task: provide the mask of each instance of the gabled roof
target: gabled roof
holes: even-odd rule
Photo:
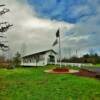
[[[23,56],[22,58],[29,57],[30,56],[37,55],[44,54],[50,51],[51,51],[56,54],[57,54],[54,50],[50,49],[51,50],[47,50],[35,53]]]

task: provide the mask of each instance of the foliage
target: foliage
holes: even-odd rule
[[[21,56],[19,52],[18,51],[15,55],[15,57],[13,59],[13,65],[16,67],[20,66],[21,62]]]
[[[63,60],[62,58],[62,62],[66,62],[79,63],[94,63],[92,64],[100,63],[100,56],[96,53],[92,54],[86,54],[81,57],[77,57],[75,56],[68,59],[64,58]]]
[[[7,59],[6,59],[2,56],[0,56],[0,68],[10,68],[11,66],[10,67],[11,61]]]
[[[12,25],[5,21],[1,21],[0,19],[0,50],[4,52],[5,52],[9,50],[8,41],[6,40],[4,40],[4,37],[6,39],[6,34],[2,34],[5,32],[9,29]],[[12,67],[10,66],[10,62],[7,60],[4,59],[6,58],[3,54],[1,58],[0,56],[0,68],[8,68]],[[10,11],[10,10],[6,8],[2,8],[2,10],[0,10],[0,16],[2,16],[6,13]],[[6,5],[2,4],[4,5],[0,5],[0,7],[4,7]],[[5,43],[5,41],[6,41],[6,42]]]

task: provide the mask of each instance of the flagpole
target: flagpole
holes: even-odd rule
[[[61,44],[60,33],[59,28],[56,33],[56,42],[55,40],[52,46],[55,46],[58,42],[59,47],[58,48],[59,54],[58,52],[59,56],[58,54],[59,58],[60,66],[61,68]]]
[[[59,34],[59,56],[60,66],[61,68],[61,42],[60,35],[60,31]]]

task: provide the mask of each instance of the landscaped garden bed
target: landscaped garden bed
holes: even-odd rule
[[[54,68],[53,71],[56,72],[68,72],[70,70],[67,68],[62,68],[58,67],[60,68]]]
[[[53,74],[64,74],[73,73],[77,73],[79,71],[77,70],[70,69],[66,67],[55,67],[57,68],[53,68],[51,69],[45,70],[45,72]]]

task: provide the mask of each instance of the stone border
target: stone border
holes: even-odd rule
[[[54,74],[69,74],[78,73],[80,71],[77,70],[69,69],[68,73],[67,71],[65,72],[56,72],[52,70],[54,69],[50,69],[48,70],[44,70],[44,72]]]

